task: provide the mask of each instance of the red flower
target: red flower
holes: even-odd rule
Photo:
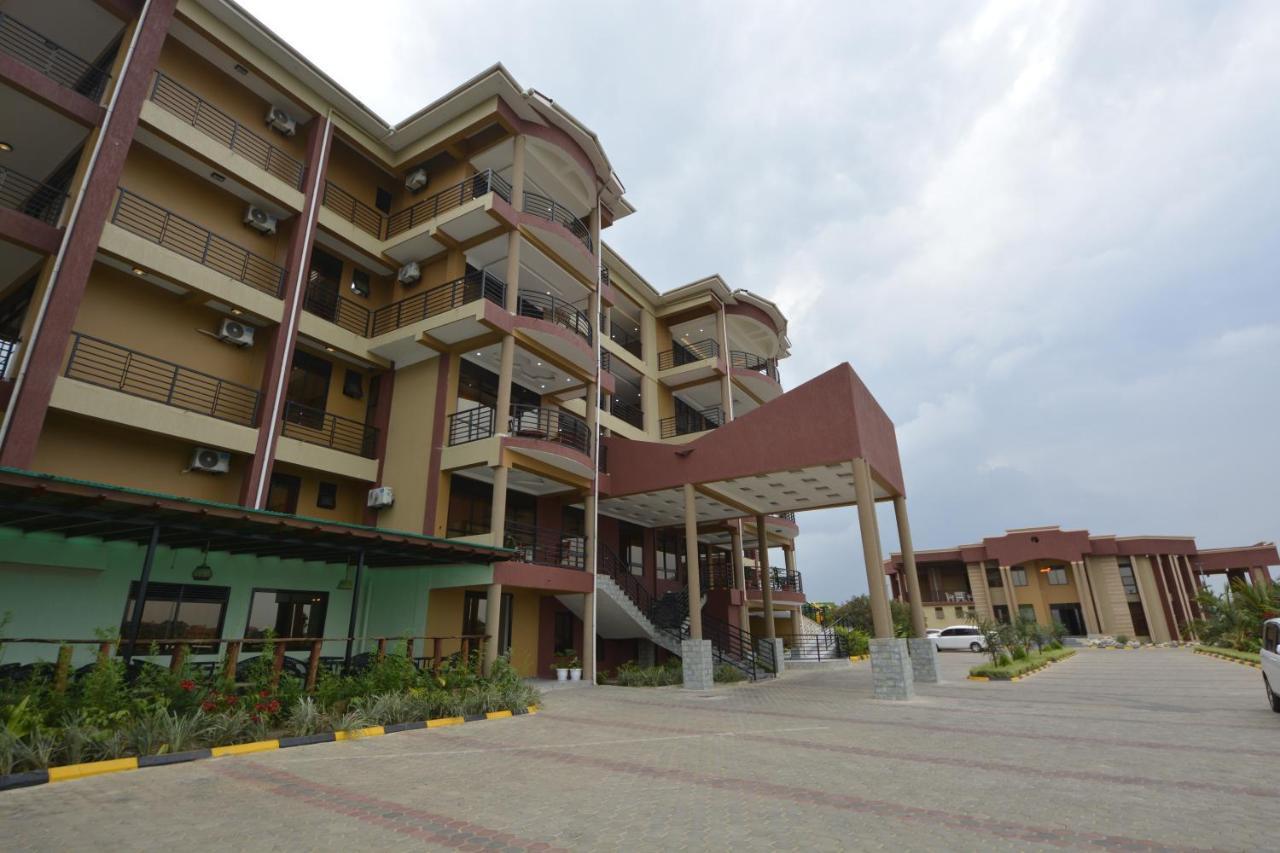
[[[259,690],[259,696],[262,698],[266,698],[270,695],[270,691],[266,689]]]
[[[273,699],[270,703],[268,703],[267,709],[270,713],[274,714],[279,712],[281,708],[281,703],[277,700]]]
[[[181,681],[179,685],[181,689],[187,692],[190,692],[194,690],[196,686],[194,680],[186,679]]]
[[[202,710],[206,712],[211,712],[217,710],[217,705],[215,701],[209,700],[205,700],[201,705]]]
[[[238,703],[240,697],[233,695],[228,695],[224,698],[227,705],[234,705]]]

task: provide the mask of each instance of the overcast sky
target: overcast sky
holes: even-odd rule
[[[1011,528],[1055,523],[1102,533],[1195,535],[1202,547],[1252,543],[1280,532],[1280,4],[1187,2],[941,3],[552,2],[428,4],[407,0],[241,0],[251,11],[384,117],[397,121],[499,59],[522,84],[549,95],[598,133],[638,212],[606,231],[605,239],[663,291],[711,273],[778,302],[788,316],[794,355],[781,366],[787,388],[848,360],[896,422],[917,549],[972,542]],[[867,589],[853,508],[802,515],[798,557],[810,599],[842,599]],[[888,511],[880,520],[886,552],[897,545]]]

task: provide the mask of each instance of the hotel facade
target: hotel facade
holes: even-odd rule
[[[486,661],[505,653],[525,676],[548,676],[557,657],[575,649],[589,672],[665,657],[710,660],[763,673],[780,669],[783,638],[811,634],[796,556],[797,511],[857,503],[871,589],[886,589],[873,503],[891,500],[910,541],[894,426],[847,363],[784,393],[778,364],[790,354],[786,319],[772,302],[711,275],[674,288],[655,288],[601,239],[633,207],[597,136],[562,106],[494,65],[396,125],[385,122],[236,5],[225,0],[12,0],[0,11],[0,95],[6,116],[0,188],[0,498],[0,596],[10,638],[83,638],[105,630],[139,642],[198,640],[192,650],[215,656],[224,641],[268,633],[314,640],[328,658],[369,650],[379,637],[420,637],[419,652],[483,638]],[[8,654],[33,660],[49,650],[35,643],[10,645]],[[888,596],[879,595],[878,627],[888,632]]]

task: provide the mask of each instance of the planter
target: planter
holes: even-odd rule
[[[563,682],[568,681],[570,669],[557,667],[556,669],[557,681]]]
[[[576,682],[581,680],[582,672],[582,668],[571,668],[569,671],[570,676],[570,680]]]

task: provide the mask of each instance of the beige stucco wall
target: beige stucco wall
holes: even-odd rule
[[[1102,632],[1113,636],[1122,635],[1133,637],[1135,632],[1119,572],[1117,558],[1113,556],[1090,556],[1085,558],[1085,568],[1095,595]]]

